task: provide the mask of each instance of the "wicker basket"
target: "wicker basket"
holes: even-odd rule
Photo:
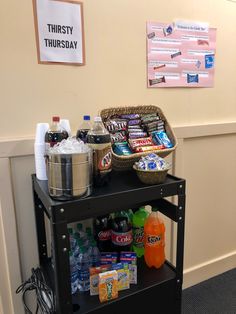
[[[177,146],[177,140],[168,121],[160,108],[154,105],[141,105],[137,106],[117,107],[100,110],[100,115],[104,123],[106,119],[115,115],[128,114],[134,114],[132,113],[142,114],[157,113],[160,117],[165,123],[165,129],[168,136],[173,143],[173,147],[160,150],[154,150],[153,152],[161,157],[165,157],[175,150]],[[112,150],[112,168],[117,171],[122,171],[131,170],[134,163],[139,160],[143,156],[148,155],[151,151],[143,153],[134,153],[128,156],[122,156],[115,154]]]
[[[142,183],[152,185],[162,183],[165,181],[167,174],[171,167],[170,166],[167,168],[162,170],[150,171],[138,169],[137,168],[134,164],[133,169],[135,170],[138,177]]]

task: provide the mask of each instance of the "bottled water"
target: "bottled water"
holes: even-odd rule
[[[97,246],[96,245],[95,239],[93,242],[92,240],[91,246],[89,248],[88,253],[90,257],[91,261],[92,267],[95,267],[100,266],[100,261],[101,255],[99,250]]]
[[[70,245],[70,249],[73,253],[74,252],[76,245],[76,241],[74,233],[73,235],[73,230],[72,228],[68,228],[69,235]]]
[[[71,280],[71,293],[73,294],[77,292],[78,286],[78,269],[77,264],[74,257],[72,252],[70,250],[70,264]]]
[[[77,265],[78,269],[78,288],[80,292],[88,291],[90,288],[90,275],[89,270],[91,263],[90,257],[85,248],[83,247],[81,247],[81,251],[78,257]]]
[[[83,227],[82,223],[78,223],[77,226],[76,236],[84,241],[85,241],[86,237],[86,233],[83,231]]]
[[[74,253],[74,257],[77,263],[78,263],[78,259],[80,252],[81,254],[81,249],[83,246],[83,241],[80,239],[76,239],[76,245],[73,255]]]

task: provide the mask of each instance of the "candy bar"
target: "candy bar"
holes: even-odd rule
[[[138,147],[134,149],[135,153],[144,152],[152,151],[155,150],[159,150],[164,149],[164,145],[154,145],[152,146]]]
[[[141,126],[139,125],[131,125],[133,126],[128,126],[128,131],[133,130],[139,129],[142,130]]]
[[[93,267],[89,269],[90,273],[90,295],[98,295],[98,291],[99,277],[99,273],[108,271],[111,267],[111,265],[104,265],[97,267]]]
[[[111,137],[112,143],[121,142],[125,142],[127,139],[126,134],[125,136],[124,131],[120,131],[122,132],[117,132],[112,134],[111,132]]]
[[[157,139],[166,147],[164,148],[169,148],[173,147],[173,145],[167,135],[166,132],[162,131],[156,131],[158,132],[154,132],[152,133],[153,137],[157,140]]]
[[[133,120],[129,120],[128,122],[128,126],[137,125],[139,125],[141,121],[140,119],[137,119]]]
[[[132,153],[129,147],[127,142],[122,142],[124,143],[114,143],[113,146],[113,150],[115,154],[120,155],[127,155],[125,156],[132,154]]]
[[[140,115],[138,114],[122,114],[124,115],[120,115],[121,119],[129,119],[130,120],[135,119],[139,119],[140,117]]]
[[[151,153],[146,156],[141,158],[138,162],[134,163],[137,168],[138,169],[150,171],[162,170],[165,169],[169,167],[169,165],[165,160],[154,153]]]
[[[114,299],[118,297],[118,276],[117,271],[114,270],[103,273],[100,273],[99,276],[99,298],[100,302],[103,302],[108,301]]]
[[[142,137],[147,137],[147,132],[134,132],[129,134],[129,138],[133,139],[144,138]]]
[[[115,119],[111,120],[107,120],[105,123],[105,125],[108,131],[114,133],[118,131],[125,131],[127,128],[127,120]]]
[[[146,137],[148,138],[131,139],[129,139],[129,143],[132,149],[134,149],[138,147],[147,146],[153,145],[153,141],[152,141],[151,137]]]

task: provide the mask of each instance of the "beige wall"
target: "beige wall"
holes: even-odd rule
[[[101,108],[131,104],[155,104],[160,106],[175,130],[179,143],[174,164],[175,174],[187,178],[187,205],[185,259],[185,287],[236,266],[235,223],[235,158],[236,116],[235,95],[236,43],[233,39],[236,31],[236,3],[225,0],[215,1],[211,0],[169,1],[151,0],[145,1],[123,0],[84,0],[86,65],[81,67],[37,64],[32,8],[31,1],[20,1],[13,0],[2,3],[0,13],[0,39],[2,45],[0,63],[0,105],[0,188],[0,219],[3,223],[0,227],[0,241],[6,242],[4,258],[0,259],[1,268],[6,270],[5,276],[1,282],[0,308],[7,309],[14,307],[17,314],[23,313],[20,298],[15,296],[14,290],[20,281],[21,272],[24,280],[29,274],[31,267],[37,265],[37,255],[30,181],[30,174],[34,171],[33,156],[33,141],[29,139],[34,135],[36,122],[48,122],[53,114],[58,114],[62,117],[69,118],[74,133],[84,113],[95,115]],[[195,89],[178,88],[166,89],[146,89],[146,57],[145,24],[148,20],[170,22],[176,18],[209,22],[211,27],[217,27],[217,46],[215,88]],[[6,289],[12,297],[8,303],[1,289]],[[27,137],[26,141],[14,141],[19,137]],[[221,158],[227,159],[224,165]]]
[[[87,113],[95,115],[99,109],[112,105],[139,104],[155,104],[160,105],[173,125],[184,125],[214,122],[220,122],[236,120],[235,98],[236,94],[235,84],[236,50],[235,34],[236,26],[236,3],[225,0],[194,0],[172,1],[150,0],[146,1],[126,0],[84,0],[84,7],[86,59],[88,63],[83,67],[52,65],[38,65],[37,61],[33,18],[31,1],[21,1],[14,0],[2,2],[0,13],[1,41],[2,45],[0,62],[1,70],[0,116],[2,117],[0,125],[0,137],[9,137],[34,135],[36,122],[49,121],[53,114],[58,114],[63,117],[70,119],[73,129],[76,129],[83,114]],[[217,50],[215,84],[214,88],[188,89],[184,88],[160,89],[146,89],[146,57],[145,24],[147,20],[170,22],[177,18],[209,22],[211,27],[217,27]]]

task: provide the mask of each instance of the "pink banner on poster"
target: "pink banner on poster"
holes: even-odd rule
[[[179,21],[172,24],[149,22],[147,24],[147,65],[148,87],[152,88],[161,87],[213,87],[215,62],[216,42],[216,28],[208,28],[207,23],[195,23]]]

